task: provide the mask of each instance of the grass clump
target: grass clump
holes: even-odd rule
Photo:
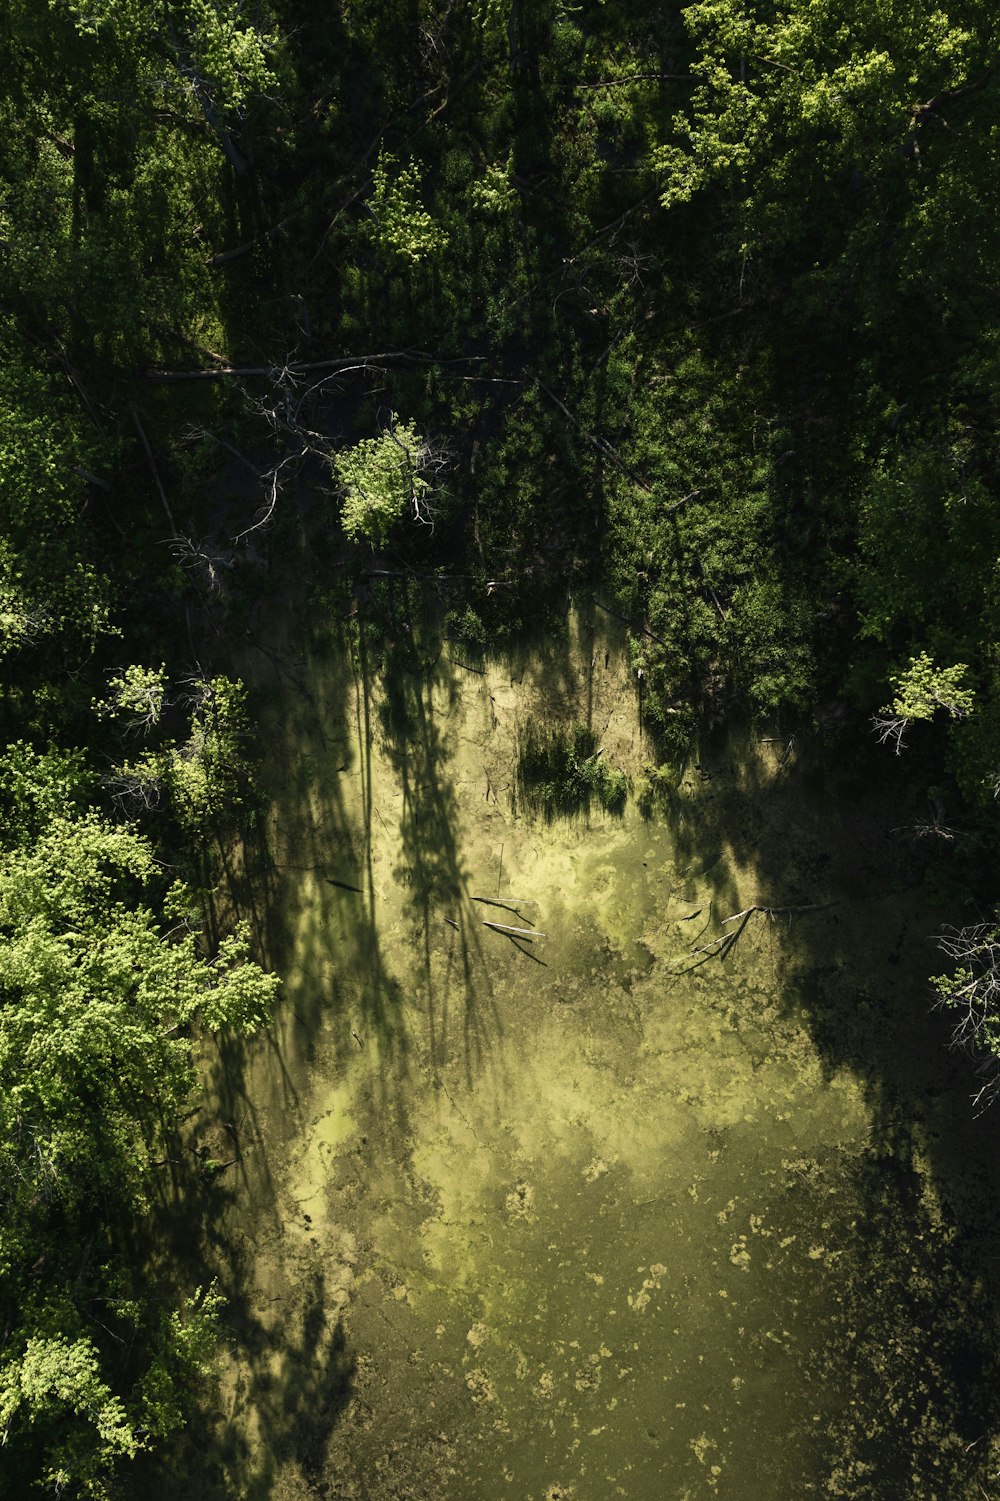
[[[578,723],[569,733],[563,730],[543,731],[529,723],[520,738],[517,769],[517,789],[524,805],[550,818],[588,810],[594,798],[609,814],[622,815],[629,789],[628,779],[625,773],[608,765],[593,729]]]

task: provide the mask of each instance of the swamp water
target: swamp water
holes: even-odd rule
[[[371,662],[344,647],[307,661],[271,650],[253,669],[269,740],[270,876],[232,884],[286,985],[276,1024],[245,1053],[208,1056],[215,1106],[194,1127],[203,1150],[235,1161],[217,1180],[225,1207],[206,1256],[230,1301],[224,1371],[212,1433],[194,1432],[165,1489],[197,1497],[402,1501],[561,1501],[935,1497],[1000,1496],[993,1489],[994,1206],[991,1131],[969,1129],[968,1080],[950,1063],[926,1014],[927,933],[936,920],[913,892],[912,856],[875,800],[834,807],[769,745],[688,768],[668,815],[644,822],[630,801],[622,818],[591,810],[549,821],[522,808],[514,780],[524,725],[592,725],[610,763],[636,776],[646,756],[623,638],[573,617],[565,641],[481,672],[446,659]],[[753,917],[725,962],[698,952],[725,930],[720,921],[753,903],[831,905],[784,920]],[[538,931],[529,943],[485,926],[485,920]]]

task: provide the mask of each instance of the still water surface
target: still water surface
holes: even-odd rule
[[[624,642],[573,621],[565,642],[477,673],[442,659],[409,673],[342,649],[259,676],[258,697],[271,720],[272,871],[247,904],[289,982],[272,1034],[214,1078],[217,1114],[241,1135],[217,1265],[232,1299],[231,1334],[216,1434],[199,1476],[200,1495],[388,1501],[656,1500],[991,1497],[993,1294],[983,1256],[963,1225],[986,1180],[962,1187],[950,1133],[965,1131],[968,1092],[925,1016],[928,917],[886,808],[862,796],[847,810],[804,781],[781,747],[746,748],[688,768],[672,804],[652,821],[591,811],[548,822],[519,805],[513,768],[524,723],[592,723],[610,761],[637,776],[646,757]],[[704,953],[732,914],[755,902],[821,907],[781,921],[755,916],[725,962]],[[486,919],[536,932],[531,943],[484,926]]]

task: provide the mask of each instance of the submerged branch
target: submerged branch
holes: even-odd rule
[[[838,903],[832,902],[776,906],[755,904],[723,920],[723,926],[736,923],[738,927],[716,937],[707,944],[693,950],[694,954],[702,956],[677,973],[686,974],[715,958],[724,961],[736,946],[753,917],[759,913],[773,919],[780,916],[792,916],[829,909]]]
[[[499,932],[509,935],[514,935],[530,940],[547,937],[547,934],[532,928],[519,928],[482,919],[482,925]]]
[[[523,918],[517,906],[513,904],[516,899],[505,900],[498,898],[488,898],[480,896],[471,896],[469,900],[482,904],[503,909]],[[536,905],[529,902],[522,902],[521,905]]]

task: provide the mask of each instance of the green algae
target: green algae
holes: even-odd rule
[[[516,756],[525,725],[589,725],[615,765],[635,775],[648,758],[623,639],[574,617],[565,643],[472,673],[439,660],[414,670],[367,660],[363,642],[257,681],[273,745],[267,942],[289,981],[274,1035],[217,1076],[217,1093],[245,1111],[242,1178],[224,1222],[234,1322],[211,1456],[191,1494],[287,1498],[704,1497],[767,1501],[808,1496],[963,1499],[991,1479],[987,1397],[956,1375],[956,1350],[983,1352],[992,1333],[990,1306],[958,1250],[924,1124],[900,1133],[861,1056],[864,1033],[850,1033],[838,1056],[824,1044],[818,1017],[872,1006],[872,983],[917,986],[918,964],[888,977],[885,940],[922,921],[872,820],[831,829],[831,813],[761,746],[685,771],[670,819],[646,823],[635,810],[535,820],[516,799]],[[754,903],[838,903],[797,920],[752,922],[725,964],[704,955],[723,918]]]

